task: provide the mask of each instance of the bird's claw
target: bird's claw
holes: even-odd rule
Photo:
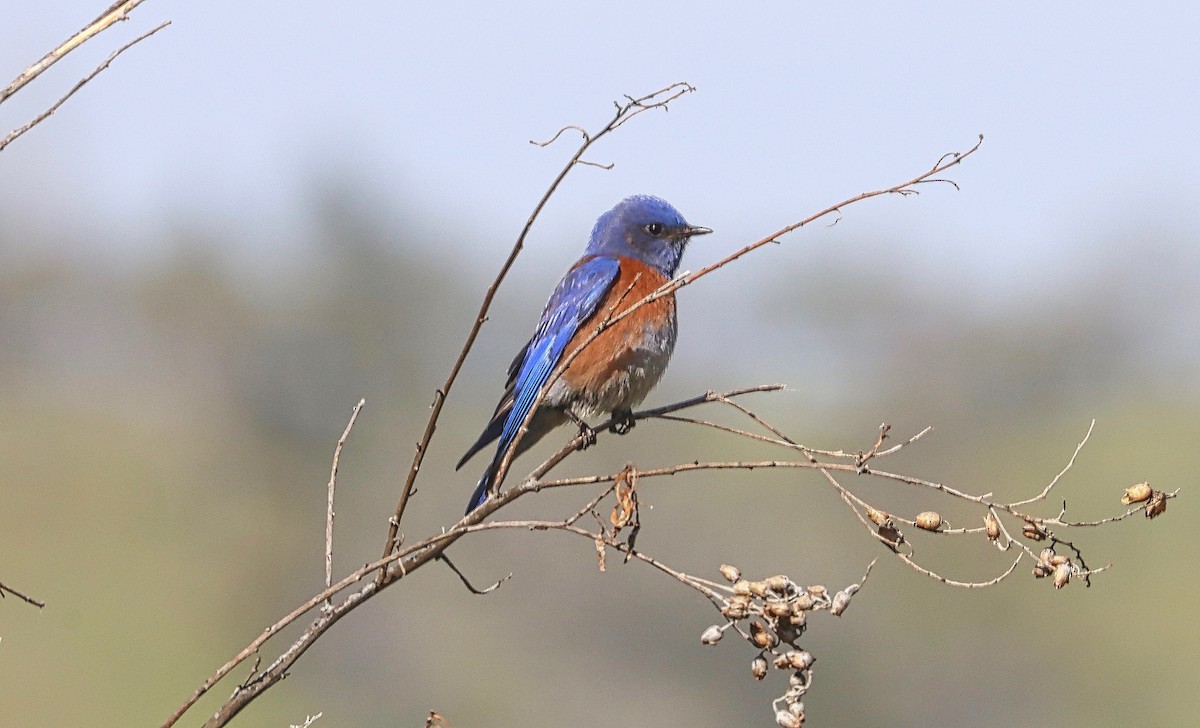
[[[595,429],[590,426],[585,422],[579,422],[579,436],[582,438],[578,448],[581,452],[589,447],[596,444],[597,440],[597,433]]]
[[[584,420],[580,416],[568,409],[564,413],[579,427],[579,436],[581,439],[577,449],[582,451],[597,443],[597,432]]]
[[[631,410],[622,410],[613,412],[614,423],[608,428],[610,432],[619,435],[625,435],[635,427],[636,421]]]

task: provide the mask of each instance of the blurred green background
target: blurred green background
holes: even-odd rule
[[[1094,417],[1097,431],[1047,508],[1084,520],[1119,513],[1121,488],[1141,480],[1184,492],[1163,517],[1075,533],[1091,564],[1114,563],[1112,571],[1057,593],[1022,567],[1008,582],[980,592],[949,589],[884,558],[843,619],[813,619],[806,645],[817,657],[810,725],[1188,725],[1197,711],[1193,484],[1200,430],[1200,253],[1194,209],[1197,161],[1186,16],[1132,17],[1095,5],[1003,13],[932,3],[928,16],[878,7],[846,26],[848,9],[807,16],[781,4],[737,18],[720,6],[616,7],[580,39],[577,18],[533,4],[457,18],[448,10],[357,6],[331,19],[320,3],[298,3],[289,18],[221,2],[193,6],[154,1],[136,12],[129,35],[166,16],[176,25],[128,54],[54,117],[0,156],[0,580],[48,602],[42,612],[11,598],[0,601],[0,708],[5,726],[156,725],[238,649],[322,586],[324,497],[332,448],[358,398],[368,401],[341,462],[335,564],[342,574],[376,557],[435,387],[441,384],[495,270],[566,150],[526,148],[562,123],[602,124],[608,99],[686,78],[701,88],[668,115],[638,119],[594,154],[616,170],[577,169],[536,229],[448,403],[404,530],[412,540],[457,520],[482,462],[452,471],[492,410],[508,364],[561,271],[575,258],[595,216],[628,192],[658,192],[717,234],[697,241],[683,263],[692,270],[846,195],[905,179],[987,131],[984,150],[951,176],[964,186],[850,207],[837,227],[808,229],[681,292],[681,340],[671,371],[647,404],[756,383],[787,382],[788,391],[746,400],[762,415],[812,447],[868,448],[882,420],[901,438],[932,424],[936,431],[889,462],[888,468],[1012,499],[1036,493],[1062,467]],[[718,615],[697,595],[637,563],[597,573],[591,544],[556,534],[500,533],[467,538],[451,553],[478,584],[516,574],[493,595],[472,597],[448,570],[428,567],[341,622],[236,723],[282,727],[323,711],[322,726],[418,726],[436,709],[457,728],[489,726],[767,726],[783,680],[752,681],[749,649],[730,640],[702,648],[698,636]],[[719,563],[841,588],[881,552],[817,476],[758,472],[643,481],[641,548],[683,571],[715,577]],[[774,451],[676,424],[650,422],[567,461],[562,474],[708,459],[776,457]],[[100,8],[75,1],[7,17],[1,59],[12,76]],[[957,579],[989,579],[1008,563],[985,543],[917,540],[925,561]],[[936,508],[953,522],[974,524],[979,514],[896,484],[849,480],[867,498],[902,513]],[[97,46],[2,109],[11,128],[108,52]],[[556,492],[525,499],[511,515],[562,516],[586,494]],[[221,683],[183,724],[195,725],[233,688]],[[928,29],[967,28],[932,49]]]

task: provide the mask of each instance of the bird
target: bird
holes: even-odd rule
[[[552,384],[548,381],[558,364],[594,334],[598,324],[627,310],[674,277],[689,239],[713,232],[709,228],[690,225],[670,203],[651,195],[632,195],[598,217],[581,258],[565,274],[548,299],[534,333],[511,362],[504,393],[486,427],[457,464],[457,470],[491,442],[498,440],[495,454],[477,484],[465,513],[472,513],[499,485],[499,470],[524,421],[544,387],[549,389],[516,447],[514,459],[568,419],[579,426],[586,446],[595,440],[595,432],[586,424],[589,418],[611,414],[616,421],[610,429],[622,435],[633,426],[632,408],[639,405],[664,374],[678,338],[674,292],[653,300],[607,328],[586,345]]]

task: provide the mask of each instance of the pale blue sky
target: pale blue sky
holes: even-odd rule
[[[722,251],[852,193],[901,180],[986,133],[983,153],[954,175],[964,191],[934,190],[916,200],[867,203],[852,210],[837,229],[809,245],[871,238],[904,246],[893,264],[971,272],[986,278],[1043,281],[1113,231],[1164,229],[1195,235],[1194,199],[1199,180],[1197,9],[1190,2],[1135,6],[1123,3],[760,3],[736,12],[729,3],[610,3],[587,6],[541,3],[470,4],[185,2],[149,0],[123,26],[95,40],[3,107],[0,125],[11,129],[58,95],[122,41],[166,18],[175,24],[124,56],[50,120],[0,155],[0,210],[78,232],[81,252],[109,256],[153,256],[164,225],[219,219],[232,248],[248,250],[260,266],[294,250],[309,221],[307,209],[318,176],[330,172],[374,186],[377,204],[417,206],[462,235],[446,241],[446,251],[493,268],[569,146],[539,150],[527,144],[569,122],[595,127],[608,116],[610,99],[686,79],[700,89],[666,116],[638,120],[592,155],[618,164],[612,173],[580,168],[547,213],[540,234],[582,237],[598,213],[629,192],[651,192],[670,198],[691,220],[717,228]],[[0,23],[0,70],[11,77],[101,10],[104,2],[14,3]],[[548,268],[560,270],[579,249],[573,237],[559,250],[545,253]],[[695,254],[684,265],[706,263],[713,255]]]

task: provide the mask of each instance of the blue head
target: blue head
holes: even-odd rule
[[[710,233],[711,229],[689,225],[674,207],[661,198],[648,195],[634,195],[627,198],[599,217],[592,231],[585,255],[627,256],[640,260],[668,277],[674,276],[687,243],[692,236]]]

